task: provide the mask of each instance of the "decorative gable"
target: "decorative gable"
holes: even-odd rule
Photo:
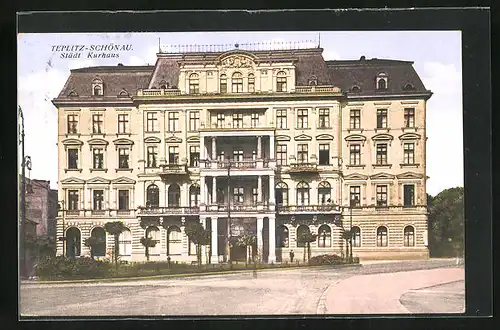
[[[157,137],[146,137],[144,140],[145,143],[161,143],[161,139]]]
[[[316,140],[332,140],[335,138],[332,135],[328,134],[321,134],[317,136],[316,135]]]
[[[352,134],[345,137],[345,139],[346,141],[351,142],[365,142],[367,138],[364,136],[360,134]]]
[[[136,181],[130,178],[124,177],[120,177],[111,181],[114,184],[135,184],[136,182]]]
[[[77,139],[71,138],[70,138],[62,141],[62,144],[67,146],[71,145],[82,146],[83,144],[83,142]]]
[[[109,184],[110,182],[110,180],[105,179],[101,177],[97,177],[87,180],[87,184]]]
[[[124,138],[119,138],[121,139],[117,139],[112,142],[116,145],[132,145],[135,143],[132,140]]]
[[[382,141],[393,140],[393,136],[389,134],[383,133],[379,133],[381,134],[377,134],[372,137],[372,140],[377,141]]]
[[[303,134],[300,135],[295,137],[294,140],[297,141],[311,141],[313,137]]]
[[[129,95],[129,94],[126,89],[122,89],[118,95],[120,97],[128,97]]]
[[[82,185],[86,182],[83,180],[78,178],[72,177],[68,178],[67,178],[61,181],[61,184],[65,185],[68,184],[80,184]]]
[[[169,136],[171,137],[166,138],[166,142],[169,143],[182,143],[182,139],[174,136]]]
[[[416,133],[405,133],[399,136],[400,141],[401,140],[419,140],[421,139],[421,135]]]
[[[395,176],[399,179],[422,179],[423,177],[423,175],[418,173],[410,172],[406,172],[402,173]]]
[[[368,176],[361,174],[357,173],[354,173],[344,176],[344,179],[347,180],[367,180],[368,178]]]
[[[386,173],[378,173],[370,176],[370,179],[373,180],[392,180],[396,177],[394,175]]]
[[[77,97],[79,96],[77,92],[73,90],[70,90],[67,95],[67,96],[72,97]]]
[[[275,138],[276,141],[289,141],[292,139],[288,136],[284,135],[277,135]]]
[[[188,137],[187,140],[186,138],[187,142],[194,143],[194,142],[199,143],[200,141],[200,140],[199,136],[190,136],[192,137]]]
[[[110,143],[109,142],[103,139],[96,138],[88,141],[88,144],[91,145],[97,145],[106,146]]]

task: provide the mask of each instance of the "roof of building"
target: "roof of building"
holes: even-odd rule
[[[100,78],[103,83],[104,97],[116,97],[124,92],[134,96],[139,89],[160,88],[163,84],[168,88],[177,88],[180,70],[180,63],[215,62],[225,55],[233,53],[241,53],[246,54],[258,62],[270,62],[282,59],[294,61],[296,68],[296,86],[308,86],[311,80],[316,80],[318,85],[331,85],[339,87],[344,91],[351,92],[354,86],[358,87],[356,93],[367,94],[389,94],[409,92],[426,92],[424,85],[413,67],[413,62],[409,61],[382,59],[367,59],[363,56],[358,60],[343,60],[325,61],[322,54],[323,48],[312,48],[308,49],[252,51],[236,50],[225,52],[190,53],[180,54],[158,54],[156,65],[134,66],[125,66],[121,64],[114,66],[102,66],[73,69],[59,97],[66,97],[73,93],[77,96],[92,96],[92,81],[96,78]],[[376,78],[381,73],[385,73],[388,79],[387,88],[383,90],[376,90]]]

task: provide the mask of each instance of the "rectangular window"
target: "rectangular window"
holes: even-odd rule
[[[218,113],[217,116],[217,128],[224,128],[225,120],[225,114],[223,113]]]
[[[253,75],[251,77],[249,74],[248,81],[248,92],[252,93],[255,92],[255,79]]]
[[[350,200],[353,205],[353,206],[358,207],[360,206],[361,195],[360,192],[360,186],[350,186]]]
[[[177,146],[169,146],[169,164],[179,164],[179,147]]]
[[[358,109],[356,110],[351,110],[350,113],[350,128],[353,129],[360,129],[361,124],[360,121],[360,110]]]
[[[387,109],[378,109],[377,112],[377,128],[379,129],[383,128],[387,128]]]
[[[298,109],[297,113],[297,128],[308,128],[308,109]]]
[[[253,188],[252,191],[252,198],[254,206],[256,203],[257,205],[258,199],[258,188]]]
[[[276,165],[281,166],[286,166],[287,164],[287,145],[277,145],[276,158],[277,156]]]
[[[225,156],[224,151],[220,151],[219,153],[218,151],[217,157],[217,161],[220,162],[224,162],[225,160]]]
[[[376,151],[376,164],[379,165],[386,165],[387,163],[387,144],[377,144]]]
[[[259,114],[257,113],[252,113],[251,116],[251,127],[253,127],[254,128],[259,126]]]
[[[376,188],[376,194],[377,202],[377,206],[387,206],[387,185],[377,185]]]
[[[415,164],[414,151],[415,144],[413,143],[404,143],[404,164]]]
[[[102,210],[104,205],[104,194],[103,190],[93,190],[93,210]]]
[[[93,128],[93,134],[102,134],[104,133],[104,129],[103,115],[101,114],[94,114],[93,116],[92,114]]]
[[[277,128],[280,129],[286,129],[287,127],[287,110],[277,110],[276,118],[277,118],[276,122],[277,124]]]
[[[319,147],[319,165],[329,165],[330,155],[329,148],[329,144],[320,144]]]
[[[129,169],[129,149],[127,148],[119,148],[119,168],[122,169]]]
[[[415,204],[415,189],[414,185],[404,185],[404,206],[414,206]]]
[[[78,149],[68,149],[68,169],[78,169]]]
[[[304,163],[308,163],[308,145],[306,144],[298,144],[297,147],[297,161],[302,164]]]
[[[227,79],[224,74],[220,79],[220,93],[223,94],[227,93]]]
[[[128,114],[119,114],[118,117],[118,133],[121,134],[129,133],[129,125]]]
[[[359,144],[353,144],[351,145],[350,146],[350,165],[359,165],[361,164],[360,160],[361,152],[361,145]]]
[[[158,155],[157,147],[152,146],[148,146],[150,147],[147,147],[147,167],[149,168],[153,168],[157,167],[157,153]]]
[[[158,130],[158,122],[157,113],[152,112],[148,112],[147,115],[147,131],[150,132],[157,132]]]
[[[330,122],[329,109],[319,109],[319,128],[329,128],[330,126]]]
[[[405,128],[411,128],[415,127],[415,109],[413,108],[405,108],[404,110],[404,114]]]
[[[68,190],[68,210],[73,211],[78,210],[79,208],[78,204],[79,202],[79,191],[77,190]]]
[[[243,150],[233,150],[233,160],[237,162],[242,162],[243,160]]]
[[[104,156],[103,149],[97,148],[95,149],[93,149],[93,168],[96,169],[103,169],[104,167]]]
[[[78,116],[76,115],[68,115],[67,118],[67,123],[68,127],[67,128],[68,134],[77,134],[78,132]]]
[[[233,128],[242,128],[243,126],[243,113],[234,113],[233,116]]]
[[[177,112],[168,112],[168,131],[170,132],[174,132],[178,131],[179,127],[179,113]]]
[[[129,190],[119,190],[118,193],[118,209],[124,211],[129,210]]]
[[[244,191],[243,187],[234,187],[233,190],[233,199],[234,203],[243,203],[244,201]]]
[[[200,150],[200,146],[190,146],[190,166],[193,167],[198,167],[199,165]]]
[[[200,114],[199,111],[191,111],[190,113],[190,117],[189,130],[192,131],[198,131],[199,127]]]

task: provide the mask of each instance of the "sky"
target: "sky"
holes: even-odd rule
[[[160,41],[163,49],[174,49],[175,45],[212,45],[265,42],[279,47],[282,42],[297,42],[303,46],[307,44],[316,47],[320,32],[272,32],[152,33],[38,34],[18,34],[18,102],[24,112],[26,141],[24,152],[32,158],[32,170],[27,173],[33,179],[49,180],[52,188],[57,188],[58,173],[57,164],[57,110],[50,100],[58,95],[70,74],[70,69],[101,65],[143,65],[147,64],[154,65]],[[413,61],[415,69],[426,87],[434,93],[427,104],[427,174],[430,178],[427,183],[427,193],[434,195],[445,189],[463,185],[462,65],[461,60],[461,35],[459,31],[367,31],[331,32],[321,31],[320,38],[325,60],[359,59],[363,54],[367,58],[380,58]],[[61,50],[58,45],[80,45],[87,47],[106,45],[131,45],[131,49],[117,52],[120,58],[87,58],[89,51],[82,52],[82,58],[61,58]]]

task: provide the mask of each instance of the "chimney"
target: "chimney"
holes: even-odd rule
[[[123,66],[123,64],[122,63],[118,63],[117,67],[118,66]]]
[[[360,61],[364,61],[366,58],[364,55],[360,57]]]

